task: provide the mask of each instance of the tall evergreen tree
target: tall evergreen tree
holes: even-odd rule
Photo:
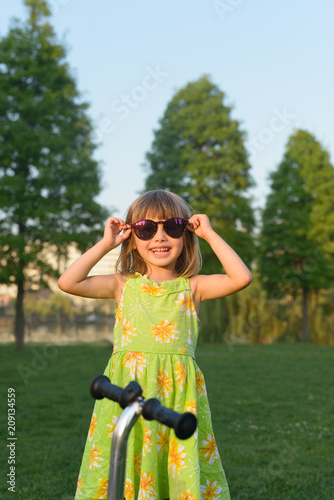
[[[159,188],[171,190],[184,198],[196,212],[204,212],[209,216],[213,226],[239,253],[249,264],[254,254],[254,248],[252,240],[252,229],[254,225],[254,216],[247,190],[253,185],[244,142],[244,134],[240,129],[239,122],[231,117],[232,108],[224,103],[225,95],[206,75],[188,84],[174,95],[160,121],[160,128],[156,130],[151,150],[147,153],[145,167],[147,174],[145,189]],[[205,272],[214,272],[218,270],[219,264],[212,254],[205,242],[201,242]]]
[[[309,235],[312,240],[317,242],[317,245],[321,247],[323,254],[330,259],[334,257],[334,171],[333,166],[330,161],[329,153],[325,150],[312,134],[306,131],[300,130],[291,139],[289,143],[289,149],[292,157],[297,159],[302,169],[302,174],[304,182],[305,190],[312,197],[312,205],[310,215],[310,231]]]
[[[276,171],[271,174],[271,191],[267,199],[262,219],[262,233],[260,239],[260,251],[259,267],[265,289],[269,292],[271,297],[302,294],[303,298],[302,327],[302,340],[307,340],[308,336],[307,305],[310,291],[330,287],[334,274],[334,265],[329,253],[334,234],[333,227],[330,223],[333,214],[334,192],[333,188],[334,172],[327,153],[313,135],[303,130],[297,130],[289,139],[283,159]],[[322,235],[327,235],[324,242]],[[317,218],[317,213],[322,216]]]
[[[0,265],[0,283],[16,283],[17,290],[15,334],[18,348],[24,348],[24,318],[23,305],[24,291],[36,277],[38,283],[52,271],[43,255],[46,245],[54,244],[61,253],[70,242],[77,242],[82,249],[95,240],[98,231],[102,230],[105,211],[94,199],[101,190],[99,165],[93,158],[92,126],[87,115],[87,104],[81,101],[75,81],[65,60],[65,49],[57,40],[48,19],[50,11],[46,0],[25,0],[29,15],[26,22],[14,21],[8,33],[0,42]]]

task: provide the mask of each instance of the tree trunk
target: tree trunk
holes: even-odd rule
[[[303,291],[302,318],[302,342],[307,342],[308,338],[308,291],[307,287],[303,287]]]
[[[16,349],[19,350],[24,349],[24,333],[25,323],[23,303],[24,297],[24,283],[22,279],[17,282],[17,291],[16,310],[15,327]]]

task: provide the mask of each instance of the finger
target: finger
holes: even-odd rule
[[[200,220],[198,216],[193,216],[193,217],[190,221],[192,225],[195,231],[200,225]]]
[[[112,223],[120,226],[122,225],[126,225],[122,219],[114,217],[110,217],[108,221],[110,223]]]
[[[113,228],[119,232],[121,232],[121,231],[129,228],[130,226],[121,219],[112,217],[112,218],[109,219],[109,224],[111,228]]]
[[[123,239],[123,241],[127,239],[128,239],[131,234],[131,229],[124,229],[124,231],[122,235]]]

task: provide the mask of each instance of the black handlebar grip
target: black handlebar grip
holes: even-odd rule
[[[142,390],[139,384],[135,381],[131,381],[126,388],[122,388],[115,385],[111,383],[108,377],[104,375],[99,375],[93,379],[90,385],[90,392],[94,399],[98,399],[107,398],[120,404],[123,409],[134,401],[140,396],[142,395]]]
[[[121,397],[122,395],[123,389],[117,386],[112,384],[107,376],[103,375],[99,375],[91,381],[90,388],[90,392],[93,398],[98,399],[102,399],[106,397],[116,402],[120,402]]]
[[[187,439],[195,432],[197,425],[197,419],[195,415],[189,412],[181,414],[178,413],[161,405],[157,399],[152,398],[145,401],[142,408],[142,414],[145,419],[150,420],[155,419],[161,423],[173,428],[177,437],[180,439]]]

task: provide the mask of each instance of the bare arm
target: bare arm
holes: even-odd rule
[[[195,297],[198,302],[221,297],[231,294],[246,287],[251,283],[252,277],[251,273],[245,264],[237,254],[212,228],[209,219],[205,214],[194,215],[189,221],[197,235],[207,241],[218,258],[227,274],[199,275],[193,278],[194,282]]]
[[[58,285],[60,289],[68,293],[84,297],[95,298],[117,298],[121,283],[120,277],[115,274],[100,276],[93,276],[87,277],[90,271],[108,252],[115,248],[130,235],[131,231],[128,225],[119,219],[111,217],[108,220],[105,227],[103,239],[77,259],[61,276],[58,281]],[[120,234],[123,229],[125,230],[123,234]]]

